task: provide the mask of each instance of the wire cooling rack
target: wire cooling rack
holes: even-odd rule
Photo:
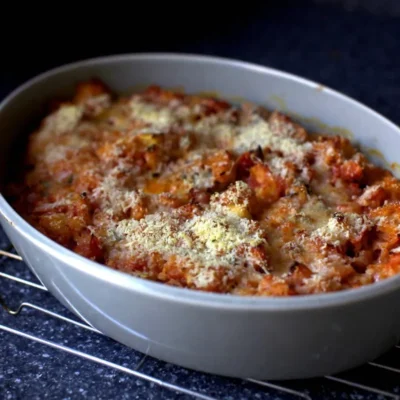
[[[113,369],[134,379],[148,382],[153,389],[160,388],[168,392],[162,397],[172,399],[178,398],[211,400],[220,399],[245,399],[249,398],[266,399],[356,399],[360,400],[373,399],[400,399],[400,345],[377,360],[357,369],[336,375],[301,381],[270,382],[254,380],[236,380],[212,376],[176,367],[134,351],[135,361],[133,366],[126,362],[107,359],[98,348],[93,351],[93,346],[78,344],[74,346],[65,343],[77,343],[76,339],[93,335],[105,340],[104,345],[101,340],[95,340],[99,347],[113,348],[114,354],[128,349],[106,337],[96,329],[79,320],[61,305],[33,275],[10,245],[5,245],[0,252],[0,305],[4,308],[0,312],[0,330],[9,334],[11,344],[16,335],[26,341],[31,341],[44,347],[48,346],[58,351],[65,352],[70,357],[80,357],[108,369]],[[47,325],[54,321],[58,323],[58,341],[49,339],[44,332],[43,325]],[[41,328],[34,322],[40,319]],[[179,376],[185,376],[181,385]],[[22,294],[23,298],[14,302]],[[171,374],[171,368],[176,372]]]

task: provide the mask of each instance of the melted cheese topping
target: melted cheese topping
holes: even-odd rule
[[[244,295],[278,296],[326,292],[361,286],[394,275],[400,270],[398,256],[400,245],[400,183],[389,173],[370,164],[347,140],[337,136],[311,135],[288,117],[276,112],[269,113],[253,105],[234,106],[221,100],[172,92],[153,87],[125,98],[115,98],[99,83],[88,82],[79,86],[73,101],[64,104],[45,118],[38,130],[30,136],[27,161],[31,164],[21,183],[11,186],[15,207],[35,226],[52,239],[80,254],[136,276],[192,289]]]

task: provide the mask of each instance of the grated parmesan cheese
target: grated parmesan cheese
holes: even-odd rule
[[[379,192],[384,190],[381,185],[374,185],[366,187],[364,191],[358,199],[358,203],[363,206],[368,206],[368,205],[373,197],[377,195]]]
[[[162,132],[171,128],[175,124],[177,120],[176,116],[173,112],[169,107],[159,107],[153,104],[147,103],[135,96],[129,101],[129,106],[131,114],[131,118],[140,120],[146,124],[153,130]]]
[[[286,164],[287,160],[284,160],[286,159],[279,157],[275,156],[270,159],[268,163],[268,164],[274,174],[283,178],[285,178],[289,175],[289,171],[287,166]]]
[[[82,137],[78,135],[67,135],[62,143],[58,144],[50,143],[44,148],[43,158],[46,163],[52,163],[60,161],[65,160],[70,152],[75,152],[90,144],[90,141],[86,138]]]
[[[111,106],[111,97],[109,94],[105,93],[97,96],[89,97],[84,103],[84,113],[89,116],[94,117],[98,116],[108,108]]]
[[[373,223],[365,216],[359,215],[355,213],[345,213],[341,215],[341,219],[334,216],[330,218],[327,223],[313,232],[312,237],[315,238],[319,238],[328,243],[338,246],[342,245],[352,238],[356,238],[364,232],[372,227]]]
[[[161,212],[149,215],[138,221],[125,219],[116,225],[116,235],[122,238],[132,255],[146,254],[156,252],[166,256],[175,255],[186,260],[195,266],[215,267],[220,266],[231,268],[244,262],[246,258],[246,253],[242,254],[241,246],[247,249],[267,244],[262,232],[255,222],[232,215],[223,214],[207,208],[204,212],[184,221],[180,218],[179,211],[175,210],[169,213]]]
[[[327,224],[321,227],[314,231],[312,236],[315,238],[319,238],[326,242],[330,243],[336,246],[339,246],[345,242],[350,239],[350,233],[345,224],[339,222],[336,218],[333,217],[329,219]]]
[[[68,198],[65,198],[61,199],[52,203],[47,203],[41,204],[37,206],[34,208],[34,212],[46,212],[54,209],[60,207],[64,207],[68,206],[72,204],[71,200]]]
[[[252,197],[253,193],[249,186],[245,182],[241,181],[237,181],[230,186],[227,190],[221,193],[217,193],[213,194],[210,204],[211,207],[219,212],[228,214],[232,213],[242,218],[251,218],[250,209],[250,198]]]
[[[52,135],[61,135],[76,128],[81,119],[83,115],[83,111],[82,107],[73,105],[64,105],[57,110],[53,113],[48,116],[44,121],[44,125],[39,133],[40,138],[47,138]]]
[[[196,273],[192,279],[192,281],[197,288],[204,288],[208,286],[214,282],[216,277],[216,275],[215,270],[208,268],[204,268]]]
[[[257,148],[259,145],[263,148],[268,147],[273,151],[278,151],[288,158],[298,162],[302,162],[306,154],[306,153],[312,149],[311,143],[302,143],[290,137],[286,137],[272,132],[267,122],[259,116],[254,115],[250,124],[242,127],[238,127],[238,133],[233,142],[233,148],[238,152],[246,151]]]
[[[122,187],[115,176],[110,175],[105,177],[101,184],[92,191],[91,200],[100,202],[101,208],[108,214],[113,217],[132,209],[139,205],[141,200],[141,194],[136,190],[130,190]]]

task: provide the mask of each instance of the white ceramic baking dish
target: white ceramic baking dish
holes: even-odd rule
[[[183,366],[212,373],[243,378],[274,379],[304,378],[336,373],[373,359],[398,342],[400,337],[400,276],[366,287],[337,293],[286,298],[245,298],[236,296],[204,293],[172,287],[136,278],[90,261],[64,248],[42,235],[19,216],[4,198],[0,196],[0,221],[12,243],[31,269],[55,297],[69,309],[108,336],[144,353]],[[71,93],[76,82],[97,76],[118,92],[126,92],[135,87],[154,83],[171,87],[183,86],[187,92],[213,91],[229,98],[239,96],[270,108],[285,107],[284,111],[303,116],[311,129],[320,129],[323,122],[325,130],[338,133],[338,126],[352,133],[354,140],[365,147],[377,149],[390,162],[400,162],[400,129],[372,110],[349,98],[318,84],[272,69],[238,61],[205,56],[174,54],[134,54],[87,60],[58,68],[34,78],[10,94],[0,105],[0,151],[1,173],[4,178],[14,157],[12,147],[15,141],[40,114],[42,105],[52,97]]]

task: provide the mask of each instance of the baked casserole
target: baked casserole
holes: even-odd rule
[[[51,239],[85,257],[135,276],[189,289],[248,296],[291,296],[337,291],[364,286],[397,274],[400,270],[400,182],[390,171],[374,165],[345,137],[310,133],[286,115],[248,103],[236,104],[208,95],[195,95],[153,86],[127,96],[116,96],[100,80],[78,83],[73,99],[54,102],[38,129],[30,135],[22,175],[8,186],[8,195],[17,211],[32,225]]]

